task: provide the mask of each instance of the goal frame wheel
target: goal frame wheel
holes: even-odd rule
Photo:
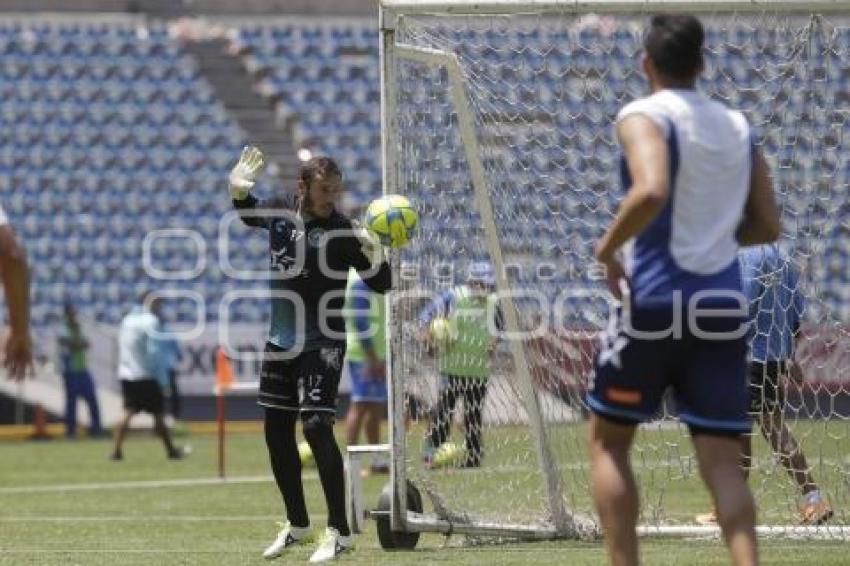
[[[375,516],[378,537],[381,547],[386,550],[412,550],[416,547],[421,533],[416,531],[393,531],[391,525],[390,516],[393,493],[393,484],[389,481],[383,488],[378,500]],[[407,510],[418,513],[422,513],[423,505],[420,492],[410,481],[406,482],[407,490]]]

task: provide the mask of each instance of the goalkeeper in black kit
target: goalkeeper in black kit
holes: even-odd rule
[[[246,147],[228,179],[234,205],[246,225],[267,229],[270,248],[271,326],[262,364],[258,402],[265,409],[265,434],[272,470],[286,509],[286,520],[274,542],[264,551],[264,558],[272,559],[282,555],[288,547],[304,543],[312,538],[302,485],[301,468],[295,433],[297,419],[301,417],[304,435],[314,455],[328,509],[328,526],[309,562],[327,562],[353,546],[346,517],[343,460],[333,433],[337,391],[346,348],[345,326],[343,312],[348,270],[353,266],[373,291],[383,293],[391,287],[391,275],[381,247],[358,223],[339,213],[335,208],[342,191],[342,175],[336,163],[327,157],[316,157],[301,165],[296,194],[260,202],[250,192],[263,166],[263,155],[256,147]]]

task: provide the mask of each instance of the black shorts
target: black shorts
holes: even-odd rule
[[[154,379],[144,379],[142,380],[120,380],[123,399],[125,408],[137,412],[142,411],[154,414],[161,414],[163,411],[163,397],[161,388],[158,382]]]
[[[346,349],[344,344],[305,351],[290,359],[275,359],[273,354],[286,351],[267,342],[261,371],[258,404],[264,407],[296,411],[318,411],[336,413],[336,398]]]
[[[781,384],[781,380],[786,374],[787,363],[783,361],[770,361],[768,362],[751,362],[749,368],[749,379],[750,411],[755,414],[780,410],[784,407],[785,401],[784,389]]]

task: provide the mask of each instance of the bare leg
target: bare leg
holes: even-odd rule
[[[363,420],[366,413],[366,408],[364,403],[357,401],[350,404],[346,418],[346,441],[347,445],[354,445],[358,443],[359,435]]]
[[[755,504],[751,493],[740,469],[740,460],[741,442],[739,438],[704,434],[698,434],[693,437],[702,476],[712,495],[719,523],[734,564],[738,566],[753,566],[758,564],[758,552],[755,531]]]
[[[741,446],[740,463],[745,482],[748,480],[752,466],[752,434],[741,434]]]
[[[791,477],[798,485],[803,495],[818,489],[801,448],[799,444],[785,423],[781,414],[777,411],[762,413],[760,420],[761,431],[774,453],[779,456],[781,462]]]
[[[171,440],[169,431],[163,419],[163,413],[157,413],[153,415],[154,421],[154,431],[156,435],[160,437],[164,444],[168,455],[171,458],[178,457],[179,453],[175,448]]]
[[[369,402],[364,404],[366,405],[366,410],[364,426],[367,440],[369,443],[374,445],[380,443],[380,426],[384,416],[385,403],[375,402]],[[371,473],[389,473],[389,460],[384,454],[374,455],[369,469]]]
[[[593,499],[605,533],[605,541],[611,564],[615,566],[635,566],[639,564],[638,543],[636,529],[639,511],[638,491],[629,460],[629,453],[636,426],[619,424],[608,421],[592,414],[590,424],[591,482]]]
[[[122,447],[130,421],[136,413],[135,411],[125,408],[124,413],[120,421],[116,424],[113,437],[114,443],[112,458],[118,460],[123,458]]]
[[[364,427],[367,440],[370,444],[378,444],[380,441],[380,425],[383,418],[383,404],[381,403],[370,402],[366,404],[366,411]]]

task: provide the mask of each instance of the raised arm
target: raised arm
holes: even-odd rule
[[[249,193],[241,199],[233,198],[233,205],[239,214],[240,218],[246,225],[254,227],[264,228],[268,228],[267,217],[256,212],[259,208],[261,211],[263,207],[258,199]]]
[[[229,184],[229,190],[235,208],[246,225],[264,228],[268,228],[268,220],[271,215],[267,210],[293,208],[292,203],[282,199],[273,201],[260,201],[250,193],[264,166],[264,157],[261,151],[253,146],[246,146],[243,150],[237,163],[231,171],[228,178]]]

